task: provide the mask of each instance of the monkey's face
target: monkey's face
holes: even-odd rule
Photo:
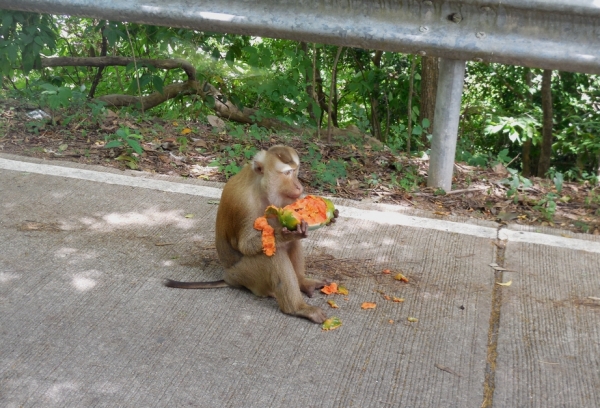
[[[274,205],[278,207],[283,207],[296,201],[301,195],[303,191],[303,187],[298,179],[299,165],[300,165],[299,158],[295,150],[289,147],[277,146],[273,146],[268,152],[264,175],[264,184],[270,204]]]

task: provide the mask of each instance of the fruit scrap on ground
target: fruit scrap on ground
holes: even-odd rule
[[[342,324],[341,320],[337,317],[332,317],[328,319],[322,324],[322,330],[326,331],[333,330],[339,328]]]
[[[363,302],[361,306],[362,309],[375,309],[376,307],[376,303],[367,302]]]
[[[331,308],[338,308],[338,306],[334,300],[328,300],[327,302]]]
[[[328,295],[338,293],[338,287],[337,283],[334,282],[329,285],[324,286],[321,290],[321,292],[326,294]]]
[[[393,277],[395,278],[393,279],[408,283],[409,282],[408,278],[403,275],[402,273],[399,273]]]
[[[263,251],[267,256],[271,256],[275,253],[276,249],[275,242],[274,230],[268,223],[266,217],[263,216],[256,219],[254,223],[254,228],[257,230],[262,231],[262,243]]]

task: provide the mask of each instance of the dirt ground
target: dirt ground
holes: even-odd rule
[[[100,116],[84,110],[42,118],[31,114],[39,108],[30,102],[3,98],[0,102],[0,152],[56,160],[65,160],[83,163],[226,182],[226,172],[233,172],[246,161],[253,151],[279,143],[285,143],[297,149],[304,161],[300,177],[306,188],[306,192],[409,206],[444,216],[452,214],[497,221],[534,225],[554,226],[577,232],[600,234],[600,187],[584,183],[564,182],[560,193],[552,180],[531,178],[532,186],[518,190],[516,195],[509,196],[510,188],[506,180],[511,176],[503,165],[496,165],[492,169],[469,166],[463,163],[456,163],[452,191],[445,194],[426,187],[428,158],[410,158],[402,154],[395,154],[372,139],[349,133],[335,138],[332,144],[320,141],[313,135],[282,135],[254,130],[249,130],[245,133],[204,123],[118,115],[109,110]],[[139,155],[126,146],[106,148],[107,140],[123,127],[140,136],[139,145],[144,151]],[[345,177],[328,177],[322,165],[330,160],[346,162]]]

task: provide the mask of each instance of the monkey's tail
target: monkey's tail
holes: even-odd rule
[[[230,286],[223,280],[214,281],[208,282],[182,282],[169,279],[165,279],[163,283],[164,286],[173,288],[190,289],[201,289],[220,288]]]

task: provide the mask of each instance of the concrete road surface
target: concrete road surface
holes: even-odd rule
[[[221,184],[0,155],[0,407],[544,407],[600,407],[600,238],[592,236],[432,215],[398,207],[334,200],[341,212],[337,225],[311,232],[305,243],[310,274],[334,280],[348,288],[349,296],[319,294],[308,300],[344,322],[338,330],[326,331],[309,321],[280,313],[274,299],[257,298],[247,291],[227,288],[208,290],[175,290],[160,285],[165,276],[180,280],[219,280],[222,271],[214,247],[214,223]],[[408,284],[392,278],[399,271],[409,278]],[[362,302],[376,302],[376,309],[361,310]],[[325,301],[333,298],[340,308],[331,309]]]

